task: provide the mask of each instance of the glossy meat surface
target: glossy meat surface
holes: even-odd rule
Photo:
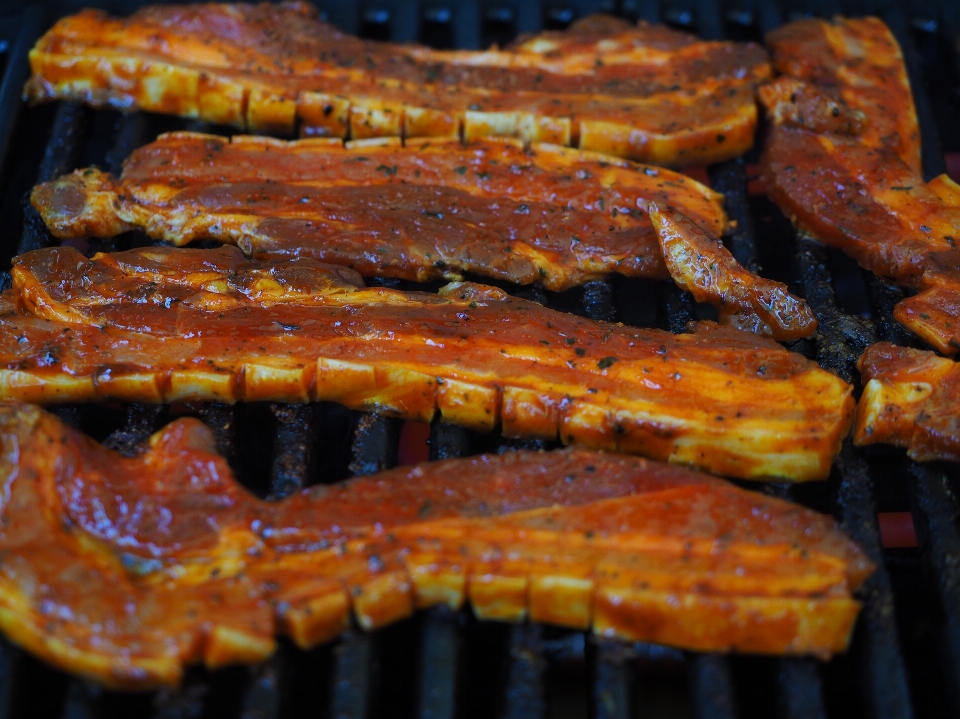
[[[74,99],[102,106],[177,114],[258,132],[292,134],[299,125],[302,134],[340,138],[462,136],[469,140],[489,134],[567,145],[667,165],[702,164],[738,156],[752,145],[757,112],[753,99],[754,85],[770,76],[766,53],[757,45],[702,41],[662,27],[638,26],[595,17],[576,24],[570,31],[530,37],[508,49],[479,52],[445,52],[417,46],[366,41],[342,33],[319,20],[313,7],[302,3],[272,4],[151,5],[122,20],[91,9],[60,20],[37,44],[30,56],[33,73],[25,92],[31,100]]]
[[[247,255],[258,258],[308,257],[354,268],[365,276],[381,275],[420,281],[442,278],[459,279],[466,272],[559,291],[617,272],[628,276],[669,279],[654,232],[643,208],[648,201],[669,202],[715,236],[725,231],[727,222],[720,194],[681,174],[575,150],[539,145],[525,148],[516,140],[486,140],[464,145],[455,140],[430,140],[399,146],[399,140],[343,147],[338,141],[304,140],[289,142],[253,137],[224,138],[190,133],[167,134],[130,155],[120,180],[91,167],[34,188],[32,202],[57,237],[109,237],[134,227],[146,230],[153,237],[181,245],[200,238],[238,244]]]
[[[960,347],[960,256],[955,245],[960,233],[960,189],[946,175],[924,184],[920,170],[916,117],[901,53],[888,29],[876,19],[834,21],[804,20],[779,28],[767,37],[776,68],[788,75],[760,88],[759,96],[773,122],[760,160],[768,192],[795,224],[824,243],[844,250],[866,269],[920,292],[898,304],[894,311],[898,321],[943,353],[954,354]]]
[[[783,341],[794,340],[809,336],[815,331],[818,322],[804,301],[791,295],[784,284],[758,277],[741,266],[716,236],[712,236],[675,207],[665,205],[662,209],[652,202],[649,206],[650,218],[657,233],[665,263],[677,285],[691,292],[698,302],[708,302],[718,307],[720,322],[737,328]]]
[[[865,388],[858,404],[854,442],[859,445],[885,443],[907,448],[910,457],[918,461],[943,460],[960,461],[960,369],[955,361],[941,357],[932,352],[900,347],[883,342],[869,346],[858,362]]]
[[[375,629],[430,605],[470,603],[479,618],[512,621],[528,619],[595,631],[602,636],[662,643],[694,650],[828,656],[845,650],[860,605],[851,596],[873,569],[861,550],[825,515],[686,470],[631,457],[573,449],[549,453],[515,452],[422,464],[332,485],[318,485],[273,503],[256,499],[237,484],[206,426],[193,419],[178,419],[153,436],[146,451],[131,459],[109,451],[31,404],[0,403],[0,481],[5,489],[0,508],[0,550],[6,558],[0,578],[0,628],[10,639],[52,664],[115,688],[135,689],[177,684],[185,665],[202,662],[211,667],[263,661],[274,651],[276,634],[285,634],[304,649],[333,638],[349,627],[351,615],[363,629]]]
[[[851,387],[836,377],[768,339],[702,322],[693,334],[680,335],[598,322],[551,310],[482,285],[451,283],[439,295],[363,287],[357,273],[302,258],[271,263],[246,260],[234,246],[211,250],[147,248],[87,259],[69,247],[30,252],[15,259],[13,289],[4,295],[0,326],[0,396],[42,402],[112,398],[151,402],[186,400],[301,402],[327,400],[429,422],[438,411],[445,420],[481,430],[500,425],[505,435],[542,437],[643,454],[742,477],[775,476],[799,480],[824,478],[852,420]]]
[[[892,151],[915,173],[920,174],[920,133],[907,72],[898,43],[884,23],[875,17],[851,19],[837,17],[832,20],[804,19],[777,28],[767,35],[766,42],[771,52],[775,70],[786,77],[798,80],[814,88],[816,99],[822,98],[831,102],[829,115],[823,116],[810,106],[796,119],[810,128],[814,117],[821,116],[811,129],[824,123],[844,123],[853,129],[863,145],[876,150]]]

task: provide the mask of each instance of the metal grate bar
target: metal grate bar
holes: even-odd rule
[[[904,667],[894,615],[894,600],[889,578],[884,565],[874,503],[872,482],[864,461],[848,442],[843,446],[838,463],[840,481],[835,500],[835,511],[848,534],[861,546],[878,568],[861,589],[864,604],[855,640],[862,648],[861,681],[862,693],[873,717],[911,717],[912,712]],[[851,383],[857,378],[855,362],[864,349],[875,340],[872,326],[839,311],[827,263],[826,250],[817,242],[803,235],[796,237],[798,263],[804,295],[819,320],[816,338],[818,362]]]
[[[815,660],[807,659],[788,658],[780,660],[777,679],[778,693],[778,711],[781,719],[826,719],[821,681],[818,666]]]
[[[353,459],[349,467],[351,474],[358,476],[370,475],[397,465],[397,445],[399,437],[400,421],[393,418],[387,418],[376,415],[362,414],[357,422],[352,448]]]
[[[229,405],[218,403],[206,403],[199,410],[200,419],[209,426],[213,433],[217,444],[217,450],[233,466],[237,455],[237,409],[236,405]]]
[[[880,570],[864,590],[865,605],[855,642],[868,714],[880,717],[911,717],[908,692],[893,613],[893,596],[881,555],[868,468],[860,455],[848,445],[836,472],[840,490],[835,511],[861,546],[870,545]],[[960,664],[957,622],[950,620],[956,589],[942,586],[956,581],[956,506],[947,480],[934,469],[911,466],[918,529],[929,532],[927,558],[936,575],[949,626],[943,661],[954,673]],[[832,288],[827,251],[802,237],[796,241],[804,288],[822,323],[816,346],[821,363],[853,379],[855,358],[874,335],[874,327],[838,311]],[[202,675],[185,693],[202,686],[201,698],[171,712],[169,702],[156,716],[206,716],[232,706],[230,716],[259,717],[285,716],[283,657],[257,669]],[[421,615],[417,715],[448,718],[455,715],[460,629],[457,616],[437,608]],[[305,484],[313,474],[319,418],[313,407],[271,406],[276,421],[270,490],[277,498]],[[349,635],[333,649],[334,681],[330,707],[335,716],[366,717],[376,711],[378,636],[360,633]],[[509,630],[510,653],[504,706],[505,716],[543,716],[547,709],[543,678],[550,655],[537,625],[518,625]],[[590,658],[594,717],[630,717],[630,695],[633,667],[624,644],[599,642]],[[755,267],[756,254],[743,159],[708,168],[712,185],[726,194],[726,210],[738,227],[727,240],[733,254],[744,266]],[[690,684],[697,716],[733,717],[737,712],[729,661],[716,655],[688,655]],[[810,660],[787,659],[778,661],[777,700],[783,717],[825,717],[818,664]],[[357,421],[351,472],[365,474],[395,465],[400,422],[365,415]],[[61,104],[41,172],[52,176],[72,169],[83,143],[90,112]],[[68,693],[62,711],[71,716],[126,716],[112,692],[88,693],[83,682],[60,680]],[[903,294],[897,289],[871,277],[868,281],[878,336],[905,344],[913,341],[891,318],[892,307]],[[128,453],[153,431],[162,417],[161,408],[130,405],[124,427],[109,436],[107,442]],[[471,454],[482,442],[473,432],[437,422],[431,427],[430,459]],[[244,410],[222,405],[203,405],[199,414],[213,429],[222,452],[236,462],[237,427]],[[148,138],[148,116],[136,114],[118,119],[116,140],[103,164],[115,173],[128,153]],[[670,330],[680,332],[696,314],[690,295],[671,286],[662,288],[660,317]],[[587,317],[615,321],[618,309],[609,281],[584,286],[580,302]],[[914,85],[924,138],[924,168],[935,175],[938,150],[926,129],[933,121],[924,120],[922,86],[916,79],[916,57],[901,37]],[[472,2],[453,11],[455,46],[464,47],[480,32],[480,3]],[[21,652],[0,650],[0,719],[11,705]],[[692,14],[703,37],[723,37],[722,4],[697,0]],[[626,13],[659,20],[657,0],[625,1],[616,4]],[[760,2],[756,9],[759,27],[764,31],[781,22],[779,6]],[[537,3],[522,10],[526,30],[539,29],[542,7]],[[23,239],[45,245],[51,239],[27,220]],[[340,3],[330,14],[359,17],[357,3]],[[60,410],[76,426],[81,418],[77,407]],[[412,11],[412,2],[391,3],[391,13]],[[13,55],[0,94],[3,98],[18,55]],[[546,304],[548,294],[532,289],[526,296]],[[0,115],[0,141],[5,125],[16,112]],[[80,111],[75,123],[60,116],[74,110]],[[934,481],[922,483],[917,473],[934,475]],[[900,33],[910,35],[902,13]]]
[[[92,116],[92,111],[84,105],[72,102],[59,104],[50,137],[37,177],[37,182],[45,182],[72,171],[79,161]],[[39,215],[29,204],[24,210],[24,229],[17,252],[19,254],[32,250],[50,246],[52,242],[52,238]]]
[[[457,699],[458,659],[460,643],[460,628],[458,614],[442,605],[428,610],[423,614],[420,629],[420,666],[417,691],[418,703],[417,716],[421,719],[452,719],[456,714]]]
[[[865,349],[876,340],[872,325],[841,312],[837,307],[835,294],[829,269],[826,249],[819,242],[799,233],[796,239],[797,259],[800,271],[803,295],[815,313],[819,324],[815,337],[818,361],[821,366],[834,371],[847,382],[855,383],[858,377],[856,361]]]
[[[126,406],[126,420],[124,426],[111,433],[103,442],[104,446],[114,449],[126,456],[133,456],[150,435],[158,429],[158,424],[163,406],[132,403]]]
[[[708,167],[708,175],[711,187],[724,194],[724,209],[735,227],[724,239],[734,257],[741,265],[752,271],[758,270],[756,238],[750,213],[745,162],[742,157]],[[724,656],[687,654],[688,679],[697,716],[720,719],[733,718],[738,714],[729,660]],[[726,39],[721,3],[708,0],[699,0],[696,7],[696,24],[700,36],[709,40]],[[820,692],[819,678],[816,673],[796,689],[805,694],[816,694]],[[795,705],[790,695],[781,692],[779,696],[784,705],[792,709]],[[678,323],[671,312],[669,330],[676,332]],[[692,310],[692,302],[687,298],[687,303]]]
[[[313,474],[316,450],[314,427],[314,405],[299,405],[271,404],[270,408],[276,421],[270,483],[270,499],[280,499],[293,493],[305,486]]]
[[[242,693],[240,712],[240,719],[276,719],[281,716],[283,692],[282,687],[286,652],[282,646],[268,661],[259,666],[250,668],[242,687],[238,687]]]
[[[353,631],[345,635],[334,649],[334,671],[331,709],[334,719],[365,719],[370,715],[372,704],[371,699],[376,692],[377,676],[375,656],[377,652],[375,635],[360,631]],[[395,466],[397,462],[397,443],[399,435],[399,422],[395,419],[363,414],[359,419],[354,434],[350,472],[355,475],[369,475]]]
[[[916,525],[921,534],[924,553],[936,579],[936,587],[945,619],[945,627],[941,635],[941,650],[945,684],[955,712],[960,711],[960,532],[957,525],[960,518],[955,491],[944,468],[936,465],[921,465],[910,461],[909,473],[911,490],[915,501],[914,515]]]
[[[544,685],[544,674],[547,662],[544,656],[544,646],[541,626],[533,623],[522,623],[510,627],[509,636],[509,663],[507,681],[504,693],[504,701],[502,719],[535,719],[546,716],[546,703]]]
[[[472,452],[474,433],[462,427],[446,423],[438,417],[431,424],[429,440],[429,457],[431,461],[442,459],[469,456]]]
[[[335,663],[333,683],[331,712],[333,719],[366,719],[370,714],[371,698],[374,687],[373,665],[374,637],[362,631],[347,633],[333,649]]]
[[[779,659],[776,679],[778,712],[781,719],[825,719],[824,694],[821,678],[817,662],[808,658],[785,657]],[[761,490],[766,494],[786,501],[799,502],[796,485],[784,483],[766,483]]]
[[[742,266],[752,271],[757,271],[757,266],[755,234],[750,213],[747,185],[746,168],[742,157],[708,167],[708,173],[712,188],[724,194],[724,207],[729,218],[737,224],[725,239],[731,253]]]
[[[13,715],[13,710],[15,695],[21,685],[20,677],[24,656],[22,650],[3,639],[0,643],[0,719],[10,719]]]
[[[687,654],[686,659],[689,687],[696,719],[736,719],[737,709],[733,688],[730,664],[725,656],[713,654]]]
[[[115,133],[115,141],[106,155],[104,162],[104,169],[118,178],[122,172],[123,164],[133,151],[145,144],[149,141],[147,116],[141,112],[122,115],[118,120]]]
[[[902,51],[914,98],[921,138],[921,157],[924,179],[929,180],[936,176],[946,172],[946,164],[942,151],[942,147],[920,69],[920,61],[907,19],[898,3],[892,3],[885,8],[884,19],[900,45]]]
[[[593,719],[627,719],[632,716],[632,687],[635,674],[633,663],[636,658],[636,653],[631,645],[621,642],[600,639],[595,642],[593,675],[592,679]]]
[[[461,629],[458,615],[444,605],[428,609],[424,614],[419,629],[420,652],[417,694],[418,703],[417,716],[421,719],[451,719],[455,716],[457,699],[456,689],[459,670],[459,653],[461,641]],[[461,427],[444,423],[438,418],[432,422],[429,440],[430,461],[466,456],[472,453],[473,433]]]
[[[92,719],[103,714],[103,700],[104,690],[99,686],[92,683],[77,679],[70,679],[64,703],[63,711],[61,715],[62,719]]]
[[[669,285],[662,288],[662,293],[660,299],[660,316],[664,318],[664,328],[675,334],[680,334],[686,332],[687,324],[695,318],[692,296],[674,285]]]

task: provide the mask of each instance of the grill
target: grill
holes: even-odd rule
[[[617,643],[537,624],[505,625],[478,622],[470,613],[434,609],[372,634],[357,632],[307,653],[284,643],[270,662],[260,667],[189,671],[180,690],[138,694],[114,693],[50,669],[9,644],[0,643],[0,717],[241,717],[245,719],[414,717],[444,719],[456,717],[667,717],[816,719],[826,717],[936,717],[960,714],[960,544],[957,465],[911,463],[901,451],[883,447],[859,450],[845,444],[828,482],[799,486],[749,483],[749,487],[832,513],[879,567],[861,591],[863,607],[850,652],[829,662],[687,653],[653,645]],[[929,179],[960,160],[960,9],[951,1],[903,6],[866,0],[791,0],[790,6],[757,0],[624,0],[555,2],[374,0],[370,2],[327,2],[322,8],[330,22],[369,38],[424,42],[437,47],[476,48],[541,29],[561,27],[595,9],[691,29],[706,38],[760,39],[765,31],[803,15],[880,14],[897,35],[907,59],[921,126],[925,175]],[[69,405],[55,408],[60,417],[127,454],[173,416],[194,413],[209,424],[242,483],[259,495],[278,498],[307,485],[394,466],[421,445],[425,427],[353,412],[329,403],[300,406],[262,403],[242,405]],[[199,123],[138,113],[124,116],[68,103],[27,109],[18,98],[28,73],[27,50],[58,15],[79,8],[79,0],[49,6],[9,2],[0,15],[0,246],[3,258],[53,242],[35,213],[22,199],[33,184],[91,163],[115,173],[131,150],[169,129],[228,132]],[[791,347],[856,383],[855,361],[865,346],[879,339],[909,345],[914,342],[892,319],[892,306],[904,295],[840,255],[799,234],[763,195],[749,192],[755,153],[706,169],[711,184],[726,195],[727,213],[738,222],[728,246],[741,263],[787,284],[807,299],[821,321],[818,334]],[[689,320],[711,314],[671,284],[616,278],[559,294],[528,288],[517,293],[558,309],[601,319],[681,331]],[[429,429],[429,458],[438,459],[515,446],[549,447],[548,443],[510,441],[435,422]],[[917,546],[883,546],[880,525],[910,517],[916,530]],[[112,250],[149,243],[149,238],[132,233],[85,249]],[[102,3],[112,12],[129,13],[140,1]],[[390,280],[373,280],[410,290],[418,285]]]

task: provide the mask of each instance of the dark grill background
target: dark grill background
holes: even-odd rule
[[[789,719],[952,716],[960,712],[960,543],[956,466],[912,464],[901,451],[880,447],[861,452],[846,445],[828,482],[802,486],[749,484],[750,488],[785,497],[834,514],[880,567],[862,590],[863,609],[849,653],[822,664],[812,660],[688,654],[660,647],[599,641],[586,634],[532,624],[514,626],[477,622],[468,611],[431,610],[373,634],[356,633],[306,654],[284,643],[273,660],[261,667],[189,671],[181,690],[141,694],[115,694],[48,668],[8,644],[0,644],[0,717],[242,717],[252,719],[290,717],[610,717],[783,717]],[[924,139],[924,169],[928,178],[945,171],[944,153],[960,153],[960,4],[805,1],[793,3],[634,0],[578,2],[338,0],[321,6],[329,20],[364,37],[423,42],[440,47],[472,48],[510,41],[517,33],[565,26],[594,9],[685,27],[707,38],[759,40],[768,29],[803,15],[881,14],[905,48]],[[402,423],[322,403],[306,406],[267,404],[154,407],[116,404],[59,407],[59,416],[124,452],[132,452],[149,434],[177,414],[194,413],[209,423],[243,483],[262,496],[280,497],[302,486],[376,471],[396,464]],[[0,249],[4,258],[52,241],[23,198],[33,183],[92,163],[116,173],[131,150],[172,128],[227,132],[200,123],[139,113],[126,116],[70,104],[23,107],[18,96],[28,71],[26,51],[57,16],[85,5],[79,0],[46,6],[8,0],[0,9]],[[755,154],[708,169],[710,182],[727,196],[727,211],[740,224],[728,244],[741,262],[783,282],[808,299],[821,321],[819,335],[792,347],[856,383],[855,359],[866,345],[880,338],[910,345],[911,339],[892,321],[891,307],[903,294],[859,269],[847,258],[796,235],[771,202],[746,190]],[[711,316],[671,284],[615,279],[559,294],[527,289],[517,293],[565,311],[680,332],[690,318]],[[458,456],[510,446],[547,446],[537,442],[510,442],[434,422],[429,441],[431,458]],[[876,512],[912,512],[920,548],[882,549]],[[121,249],[150,241],[133,233],[88,249]],[[115,13],[127,13],[142,2],[115,0],[97,4]]]

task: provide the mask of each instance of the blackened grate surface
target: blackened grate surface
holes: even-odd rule
[[[588,635],[534,624],[510,626],[477,622],[470,614],[434,609],[373,634],[355,633],[306,653],[286,644],[264,667],[189,672],[181,689],[143,694],[116,694],[51,670],[8,644],[0,643],[0,717],[151,717],[159,718],[416,717],[435,719],[486,717],[593,717],[597,719],[636,717],[922,718],[960,715],[960,472],[955,465],[915,465],[899,451],[881,447],[860,451],[845,445],[829,482],[798,487],[750,484],[754,488],[833,513],[880,567],[862,591],[863,608],[850,653],[823,664],[812,660],[686,654],[659,646],[598,641]],[[857,0],[799,0],[781,4],[747,0],[542,0],[424,0],[330,0],[321,6],[330,21],[367,37],[467,48],[507,42],[518,33],[561,27],[596,9],[688,28],[707,38],[760,39],[765,31],[801,15],[880,14],[890,24],[905,50],[922,126],[924,173],[932,178],[960,151],[960,8],[954,0],[903,5]],[[61,417],[128,454],[176,413],[191,412],[208,422],[243,483],[262,496],[281,497],[302,486],[395,466],[403,423],[320,403],[307,406],[268,404],[151,407],[140,405],[64,406]],[[30,45],[54,19],[87,3],[77,0],[48,5],[7,0],[0,10],[0,240],[4,268],[12,254],[52,242],[36,216],[21,200],[33,183],[91,163],[116,173],[130,151],[168,129],[220,129],[143,113],[124,116],[70,104],[25,108],[19,100]],[[792,347],[856,382],[854,361],[866,344],[881,338],[907,345],[912,341],[891,319],[900,291],[860,271],[851,261],[795,233],[769,200],[747,192],[755,154],[709,168],[710,183],[726,194],[728,212],[739,224],[728,244],[738,260],[790,285],[808,299],[821,321],[819,335]],[[616,279],[561,294],[526,289],[519,293],[556,308],[597,318],[681,331],[689,319],[710,314],[670,284]],[[524,444],[436,423],[428,430],[432,460]],[[877,512],[911,512],[920,548],[882,548]],[[130,235],[85,249],[119,249],[148,242],[144,236]],[[96,4],[115,13],[128,13],[142,1],[112,0]]]

